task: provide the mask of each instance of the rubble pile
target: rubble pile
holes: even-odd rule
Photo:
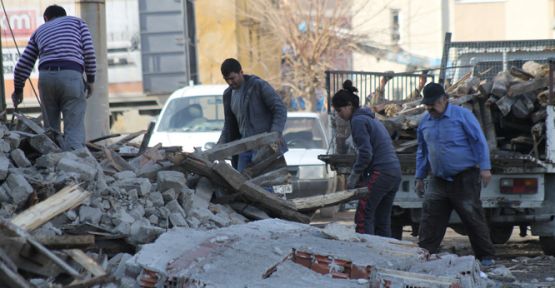
[[[220,188],[206,179],[179,171],[171,160],[171,155],[160,147],[150,148],[142,153],[118,153],[121,147],[129,150],[133,146],[124,147],[125,142],[101,146],[90,142],[87,148],[70,152],[62,152],[56,143],[56,135],[49,131],[45,131],[30,119],[18,114],[18,126],[11,130],[4,124],[0,125],[0,215],[3,220],[0,243],[6,243],[10,230],[15,238],[14,231],[22,227],[27,229],[33,239],[50,239],[54,242],[62,242],[68,236],[95,236],[86,248],[98,247],[98,241],[120,241],[127,244],[118,249],[111,249],[114,254],[121,251],[134,253],[138,245],[151,242],[170,228],[183,227],[205,230],[248,222],[247,218],[237,213],[228,205],[211,203],[212,194]],[[38,277],[57,275],[52,263],[44,264],[51,267],[38,273],[33,269],[25,269],[24,260],[12,259],[26,277]],[[0,254],[17,247],[7,244],[0,247]],[[63,204],[74,199],[80,195],[78,200],[69,207]],[[33,211],[43,201],[49,204]],[[17,271],[10,267],[1,274]],[[38,219],[47,214],[53,214],[44,219]],[[10,252],[15,259],[21,256]],[[80,246],[74,243],[65,246]],[[10,257],[2,257],[6,262]]]
[[[185,153],[171,147],[145,147],[128,143],[137,133],[111,143],[89,142],[86,148],[64,153],[56,143],[59,136],[50,131],[45,131],[31,119],[18,115],[17,126],[0,124],[0,276],[2,287],[134,287],[185,286],[243,287],[248,283],[258,286],[276,286],[313,287],[315,283],[328,287],[348,287],[373,283],[403,283],[420,287],[479,287],[479,269],[474,257],[435,258],[413,244],[396,240],[357,234],[342,226],[330,226],[323,230],[299,223],[268,219],[273,217],[307,224],[314,210],[362,192],[345,191],[328,196],[287,201],[267,191],[265,187],[287,183],[290,177],[276,145],[277,133],[266,133],[216,147],[203,152]],[[256,161],[242,173],[237,172],[225,159],[251,149],[258,149]]]
[[[511,67],[510,70],[502,71],[492,77],[489,70],[474,73],[470,72],[463,76],[455,83],[446,89],[450,103],[468,108],[475,114],[483,129],[491,151],[495,151],[499,153],[508,152],[514,152],[533,155],[537,159],[544,159],[545,130],[546,107],[549,101],[548,80],[549,68],[547,64],[539,64],[529,60],[520,67]],[[420,119],[425,114],[425,108],[419,104],[421,100],[384,104],[374,107],[392,136],[397,139],[396,144],[398,152],[414,153],[416,146],[416,129]]]

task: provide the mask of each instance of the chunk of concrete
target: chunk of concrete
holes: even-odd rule
[[[19,134],[13,132],[9,132],[8,134],[4,136],[4,140],[9,144],[12,150],[18,148],[21,142],[21,138]]]
[[[31,147],[32,147],[40,153],[44,155],[46,154],[53,153],[61,152],[61,151],[60,147],[53,142],[49,137],[44,134],[38,134],[40,135],[33,136],[29,139],[29,143]]]
[[[67,158],[63,158],[58,162],[57,169],[61,171],[68,173],[75,173],[79,174],[79,179],[87,181],[92,181],[98,172],[98,170],[94,167],[92,167],[86,164],[82,161],[78,161],[71,159]]]
[[[165,191],[172,188],[176,191],[178,191],[185,187],[186,187],[186,181],[185,176],[183,173],[176,171],[159,171],[157,174],[157,179],[158,189],[161,191]]]
[[[16,166],[22,168],[31,166],[32,164],[28,159],[25,154],[21,149],[15,149],[10,152],[10,156],[11,158],[14,162]]]
[[[161,234],[166,230],[158,227],[152,226],[148,220],[144,218],[135,222],[131,225],[130,234],[129,238],[130,242],[137,244],[142,244],[149,243],[153,241]]]
[[[116,174],[113,175],[114,178],[118,180],[134,178],[138,177],[137,176],[135,172],[127,170],[116,173]]]
[[[176,200],[176,193],[174,189],[173,188],[169,188],[171,189],[166,190],[162,193],[164,202],[166,203],[171,201]]]
[[[178,196],[178,200],[181,205],[185,211],[189,211],[192,209],[194,201],[193,199],[195,195],[195,190],[185,188],[180,191],[180,192]]]
[[[80,222],[85,223],[97,224],[99,223],[102,216],[102,210],[99,208],[92,207],[88,206],[81,206],[79,210],[79,218]]]
[[[150,179],[144,178],[128,178],[120,180],[114,182],[114,186],[115,185],[126,191],[128,191],[132,189],[136,189],[141,197],[145,197],[150,191],[152,185],[149,180]]]
[[[9,153],[11,150],[12,149],[9,143],[3,139],[0,139],[0,152]]]
[[[28,198],[32,194],[34,190],[31,185],[30,185],[22,174],[10,173],[6,180],[6,182],[2,185],[7,185],[6,190],[8,194],[12,200],[15,205],[21,206]]]
[[[176,212],[169,214],[169,219],[171,224],[175,227],[188,227],[187,221],[186,220],[181,213],[174,213]]]
[[[158,192],[153,192],[149,194],[148,199],[150,199],[155,207],[160,207],[164,206],[164,199],[162,193]]]
[[[176,200],[173,200],[169,202],[164,206],[171,212],[169,213],[179,213],[183,215],[184,218],[185,216],[186,218],[187,214]]]
[[[10,160],[2,153],[0,153],[0,180],[5,180],[8,175],[9,168],[10,164]]]

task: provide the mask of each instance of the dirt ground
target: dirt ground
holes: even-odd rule
[[[495,287],[555,287],[555,256],[545,256],[542,252],[539,241],[538,236],[531,236],[529,232],[527,236],[523,237],[519,235],[520,230],[515,228],[509,241],[505,244],[496,244],[496,262],[494,266],[481,269],[486,273],[488,278],[495,280]],[[466,255],[472,255],[472,251],[468,237],[458,234],[449,228],[442,243],[442,251],[456,254],[461,256]],[[353,225],[354,214],[354,210],[351,210],[343,212],[339,212],[334,219],[325,219],[315,215],[311,224],[317,226],[321,227],[330,222],[337,222],[347,225]],[[410,227],[406,226],[403,233],[403,240],[417,243],[417,237],[412,237]]]

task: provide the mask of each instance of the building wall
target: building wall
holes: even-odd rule
[[[526,0],[451,0],[453,3],[453,41],[498,40],[540,39],[553,38],[553,27],[554,15],[553,0],[536,0],[532,1]]]
[[[442,9],[447,1],[439,0],[377,0],[373,1],[363,0],[356,0],[353,8],[358,10],[353,19],[353,26],[356,32],[368,36],[368,44],[387,49],[390,53],[383,55],[374,55],[366,53],[355,53],[353,61],[354,70],[375,71],[383,71],[392,70],[396,72],[402,72],[417,66],[432,66],[440,63],[445,28],[442,22],[443,17]],[[393,41],[392,37],[394,25],[393,20],[393,12],[398,10],[399,38],[397,42]],[[401,49],[409,54],[401,54],[396,47],[403,48]]]
[[[220,71],[220,64],[227,58],[237,58],[241,63],[246,74],[255,74],[270,81],[275,85],[279,81],[280,61],[280,50],[278,44],[263,35],[257,25],[253,25],[244,20],[248,2],[247,0],[237,0],[233,1],[225,0],[195,1],[195,12],[197,28],[197,48],[200,80],[202,84],[224,83]]]

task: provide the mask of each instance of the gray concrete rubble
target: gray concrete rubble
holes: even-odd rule
[[[383,237],[358,234],[341,227],[334,225],[322,230],[308,225],[273,219],[269,219],[207,231],[201,231],[189,228],[176,228],[164,233],[153,243],[144,245],[140,252],[126,261],[125,277],[141,280],[154,271],[159,280],[158,286],[170,283],[196,283],[203,287],[353,287],[360,285],[375,287],[388,281],[395,287],[456,287],[484,287],[477,261],[472,256],[460,257],[455,255],[431,256],[424,250],[411,243]],[[308,255],[308,266],[294,260],[302,253]],[[354,266],[366,271],[364,276],[356,275]],[[317,272],[323,264],[326,259],[329,263],[321,274]],[[346,279],[335,278],[347,275]],[[351,275],[345,267],[350,267]],[[345,260],[349,265],[343,265]]]

